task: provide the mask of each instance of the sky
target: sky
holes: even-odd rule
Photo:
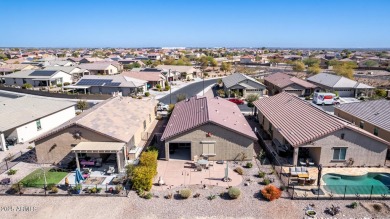
[[[144,1],[136,0],[93,0],[0,0],[0,47],[158,47],[271,47],[322,48],[390,48],[390,0],[279,0],[275,1],[255,0],[153,0]]]

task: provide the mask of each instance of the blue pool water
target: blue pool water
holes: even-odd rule
[[[390,194],[390,174],[384,173],[370,173],[360,176],[352,176],[336,174],[325,174],[322,178],[326,184],[324,187],[328,192],[332,192],[336,194],[381,194]]]

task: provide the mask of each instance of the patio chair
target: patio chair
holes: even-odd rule
[[[304,159],[305,158],[300,158],[299,160],[299,164],[302,166],[306,166],[307,165]]]
[[[316,179],[312,178],[310,178],[306,180],[306,185],[313,185],[315,183]]]
[[[195,164],[195,171],[202,171],[202,168],[200,164],[196,163]]]
[[[91,168],[83,168],[83,174],[89,174],[93,171],[92,170]]]
[[[305,179],[303,178],[298,178],[298,185],[303,186],[305,185]]]
[[[102,165],[102,158],[97,158],[95,164],[96,167],[101,167]]]
[[[106,172],[109,176],[110,175],[114,173],[115,172],[115,168],[113,166],[109,166],[109,167]]]
[[[315,166],[315,164],[313,160],[313,159],[310,158],[308,159],[309,163],[308,161],[309,165],[310,166]]]

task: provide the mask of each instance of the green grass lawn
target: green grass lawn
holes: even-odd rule
[[[44,175],[42,170],[41,168],[34,171],[21,180],[20,183],[27,187],[43,187],[45,183]],[[46,178],[48,186],[50,184],[57,184],[69,173],[65,172],[58,172],[50,171],[50,168],[46,168],[45,171]]]

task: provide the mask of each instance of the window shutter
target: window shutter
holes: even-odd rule
[[[203,154],[208,154],[208,144],[202,144],[203,146]]]
[[[215,154],[215,145],[213,144],[209,144],[209,154]]]

